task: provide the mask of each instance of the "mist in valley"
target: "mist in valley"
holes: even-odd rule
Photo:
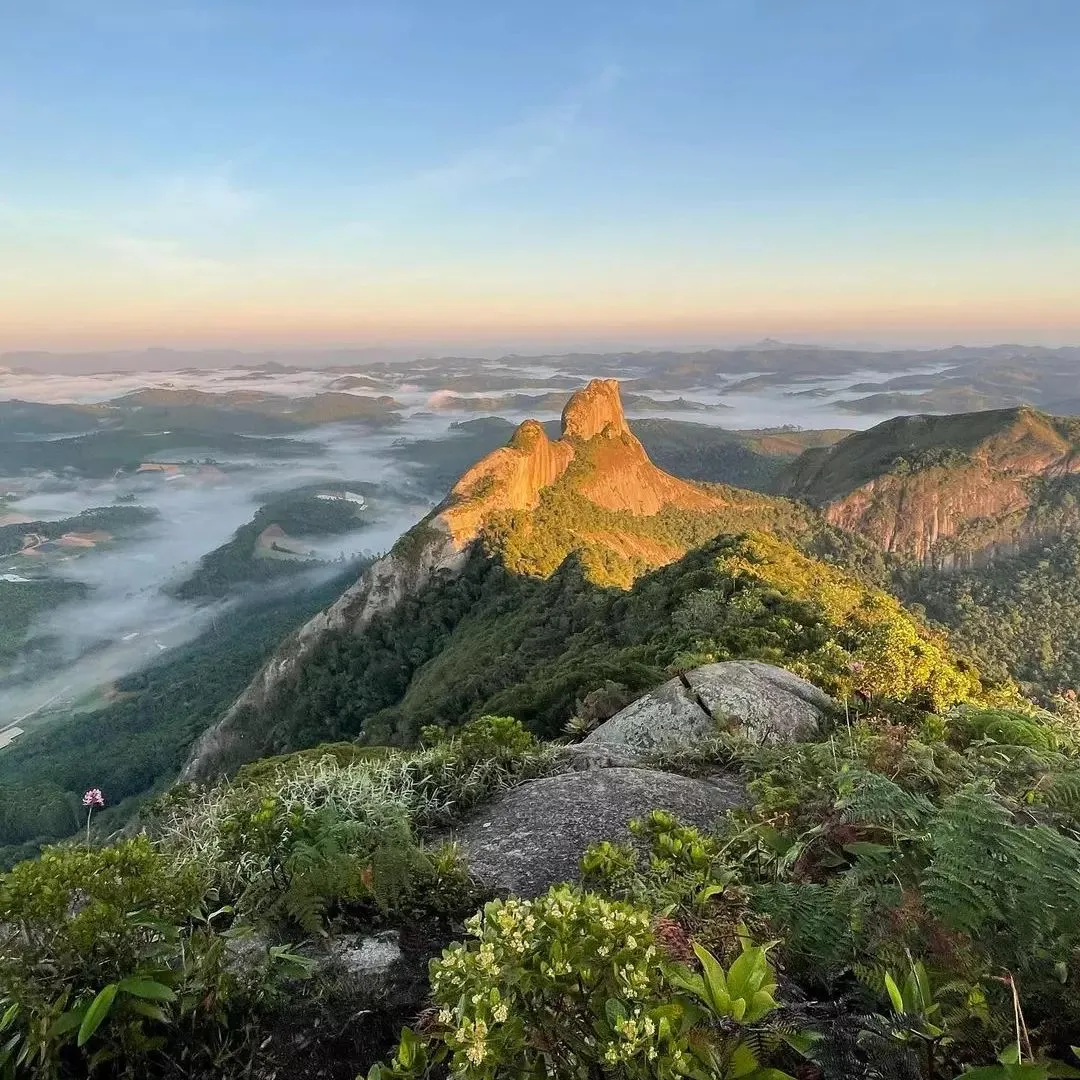
[[[264,395],[287,402],[328,394],[394,399],[393,413],[380,423],[329,423],[274,437],[275,458],[207,451],[197,445],[172,451],[158,460],[212,459],[221,472],[172,480],[123,472],[107,480],[62,475],[21,477],[22,495],[6,501],[7,510],[37,520],[60,520],[92,508],[130,503],[154,510],[155,517],[103,547],[54,560],[42,569],[17,556],[0,559],[0,571],[77,581],[90,588],[84,600],[62,604],[36,620],[27,635],[33,647],[0,680],[0,725],[31,723],[52,710],[74,704],[179,645],[194,640],[251,598],[303,587],[341,571],[341,562],[380,554],[442,498],[451,479],[432,451],[432,442],[463,439],[456,425],[494,414],[514,424],[528,418],[556,421],[569,394],[593,375],[621,377],[625,395],[651,398],[654,406],[627,406],[629,418],[664,418],[739,430],[789,425],[806,428],[865,427],[903,411],[853,412],[844,407],[855,386],[905,374],[933,379],[946,365],[872,363],[824,373],[764,365],[759,354],[753,367],[704,375],[693,367],[659,366],[642,355],[592,358],[590,370],[580,371],[581,358],[460,359],[385,363],[373,367],[279,370],[230,365],[216,370],[128,371],[84,375],[0,371],[0,399],[86,406],[112,402],[138,390]],[[193,571],[202,557],[224,544],[273,497],[300,488],[362,484],[370,496],[353,532],[303,539],[319,564],[270,583],[254,584],[220,600],[178,600],[167,591]],[[301,452],[301,444],[317,443],[318,453]]]

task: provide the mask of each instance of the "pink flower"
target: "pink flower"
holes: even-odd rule
[[[82,805],[87,808],[102,808],[106,804],[101,790],[97,788],[92,788],[86,791],[82,799]]]

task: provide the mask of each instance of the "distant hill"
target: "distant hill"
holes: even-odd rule
[[[851,433],[850,429],[804,430],[787,428],[732,430],[710,424],[665,418],[629,419],[629,427],[655,465],[678,477],[699,482],[725,484],[763,493],[772,493],[785,468],[809,447],[830,446]],[[452,424],[448,436],[409,442],[390,448],[389,453],[416,474],[419,480],[441,497],[474,462],[509,442],[515,430],[514,423],[493,415]],[[555,422],[542,425],[550,439],[559,438],[561,423]]]
[[[850,436],[830,448],[815,448],[804,453],[781,479],[778,490],[822,508],[829,522],[865,536],[883,550],[938,566],[968,565],[1013,552],[1080,522],[1076,499],[1080,489],[1080,420],[1051,416],[1026,407],[943,416],[899,417]]]
[[[293,430],[325,423],[348,421],[380,425],[397,423],[400,419],[400,403],[388,395],[370,396],[341,392],[325,392],[306,397],[293,398],[277,394],[252,391],[236,391],[213,393],[189,389],[152,388],[135,391],[109,402],[111,406],[124,411],[136,408],[165,419],[164,413],[175,418],[175,422],[185,426],[185,414],[188,409],[199,410],[193,415],[250,413],[262,418],[271,418],[280,422],[270,430]]]

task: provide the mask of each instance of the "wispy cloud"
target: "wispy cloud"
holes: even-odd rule
[[[624,74],[617,64],[608,64],[580,86],[574,88],[560,101],[532,112],[516,123],[497,132],[484,144],[470,149],[444,163],[422,170],[413,177],[411,186],[419,191],[452,195],[475,188],[530,176],[539,170],[574,139],[589,108],[610,94]]]
[[[156,277],[200,283],[219,283],[236,277],[238,269],[234,262],[204,253],[215,250],[255,215],[264,202],[263,193],[241,186],[233,180],[229,165],[211,170],[181,172],[147,183],[145,199],[135,200],[114,216],[101,237],[99,246],[120,262]]]

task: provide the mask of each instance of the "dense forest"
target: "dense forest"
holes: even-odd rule
[[[1000,558],[980,568],[943,573],[922,569],[897,573],[897,590],[911,602],[922,605],[930,618],[949,628],[952,635],[977,657],[983,669],[1016,679],[1028,693],[1046,701],[1057,692],[1080,689],[1080,616],[1080,583],[1080,534],[1068,533],[1050,543],[1038,544],[1020,554]]]
[[[0,672],[15,663],[26,646],[27,633],[37,618],[64,604],[85,598],[90,588],[84,583],[62,579],[40,579],[26,581],[0,581]]]
[[[834,544],[831,554],[850,568],[820,560],[775,537],[759,534],[717,537],[675,563],[644,575],[627,591],[592,584],[580,560],[573,556],[548,578],[516,574],[475,552],[461,575],[438,580],[375,621],[364,635],[340,634],[320,644],[259,723],[274,732],[267,749],[283,749],[361,735],[367,742],[411,742],[424,724],[450,725],[486,713],[510,713],[542,737],[557,734],[589,693],[607,687],[630,696],[663,680],[665,670],[736,657],[780,661],[838,693],[886,694],[899,701],[932,704],[978,697],[984,692],[970,663],[950,658],[944,640],[916,622],[895,600],[873,584],[861,551]],[[847,669],[856,661],[877,673],[865,685],[853,683]],[[823,553],[826,544],[820,536],[812,542]],[[1006,682],[999,693],[1011,698]]]
[[[280,640],[334,598],[359,570],[352,563],[318,586],[299,588],[284,596],[235,607],[215,621],[209,632],[150,667],[116,682],[112,703],[94,711],[70,716],[24,736],[0,753],[0,862],[8,864],[35,851],[39,844],[67,837],[79,827],[79,797],[90,786],[107,791],[111,808],[102,820],[122,823],[134,810],[134,802],[169,782],[179,768],[192,740],[235,698]]]

